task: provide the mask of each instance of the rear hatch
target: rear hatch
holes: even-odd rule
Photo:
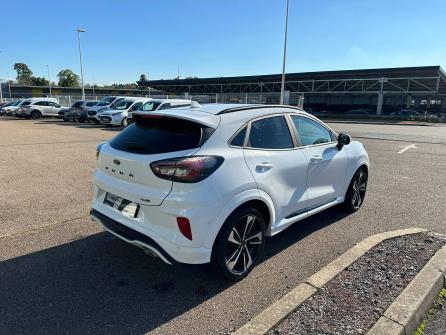
[[[156,176],[151,169],[150,164],[156,161],[178,157],[183,157],[192,155],[198,151],[200,146],[206,141],[213,132],[214,128],[204,124],[198,120],[193,121],[171,116],[137,116],[134,123],[101,148],[98,160],[95,182],[99,188],[131,201],[148,205],[160,205],[171,191],[173,182]]]

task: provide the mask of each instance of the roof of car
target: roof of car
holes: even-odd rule
[[[272,109],[282,108],[286,108],[300,112],[305,112],[300,108],[292,106],[282,105],[274,105],[252,104],[204,104],[197,107],[184,107],[184,109],[189,109],[216,115],[229,114],[229,113],[240,112],[248,110],[258,110],[258,114],[270,114]]]

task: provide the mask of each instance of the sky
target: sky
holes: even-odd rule
[[[135,82],[143,72],[151,79],[169,79],[178,76],[215,77],[280,73],[282,69],[285,7],[285,0],[80,0],[73,1],[23,0],[5,1],[0,2],[1,21],[0,48],[0,78],[14,78],[13,63],[25,62],[36,76],[46,76],[48,64],[51,80],[56,80],[58,71],[68,68],[79,74],[80,70],[76,28],[81,27],[87,31],[81,35],[84,68],[84,79],[86,83],[108,84],[116,82]],[[436,65],[446,66],[446,0],[290,0],[288,33],[287,72],[298,72],[388,67]]]

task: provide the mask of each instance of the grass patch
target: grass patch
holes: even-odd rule
[[[428,311],[426,317],[415,332],[414,331],[413,335],[423,335],[426,326],[432,317],[434,313],[434,311],[437,307],[443,305],[445,302],[446,294],[446,290],[444,287],[440,292],[434,303],[433,307]]]

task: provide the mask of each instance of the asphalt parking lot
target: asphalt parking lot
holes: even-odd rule
[[[446,176],[446,125],[422,126],[349,123],[329,123],[337,131],[343,131],[362,141],[369,152],[372,168],[365,203],[359,212],[347,216],[334,208],[294,225],[283,233],[268,240],[263,261],[246,279],[237,283],[229,283],[204,266],[169,266],[108,234],[91,221],[88,215],[91,195],[91,177],[95,164],[95,145],[114,136],[119,130],[84,124],[70,124],[55,120],[23,120],[0,118],[0,334],[50,334],[61,333],[86,334],[225,334],[239,327],[302,281],[364,238],[376,233],[403,228],[422,227],[446,234]]]

